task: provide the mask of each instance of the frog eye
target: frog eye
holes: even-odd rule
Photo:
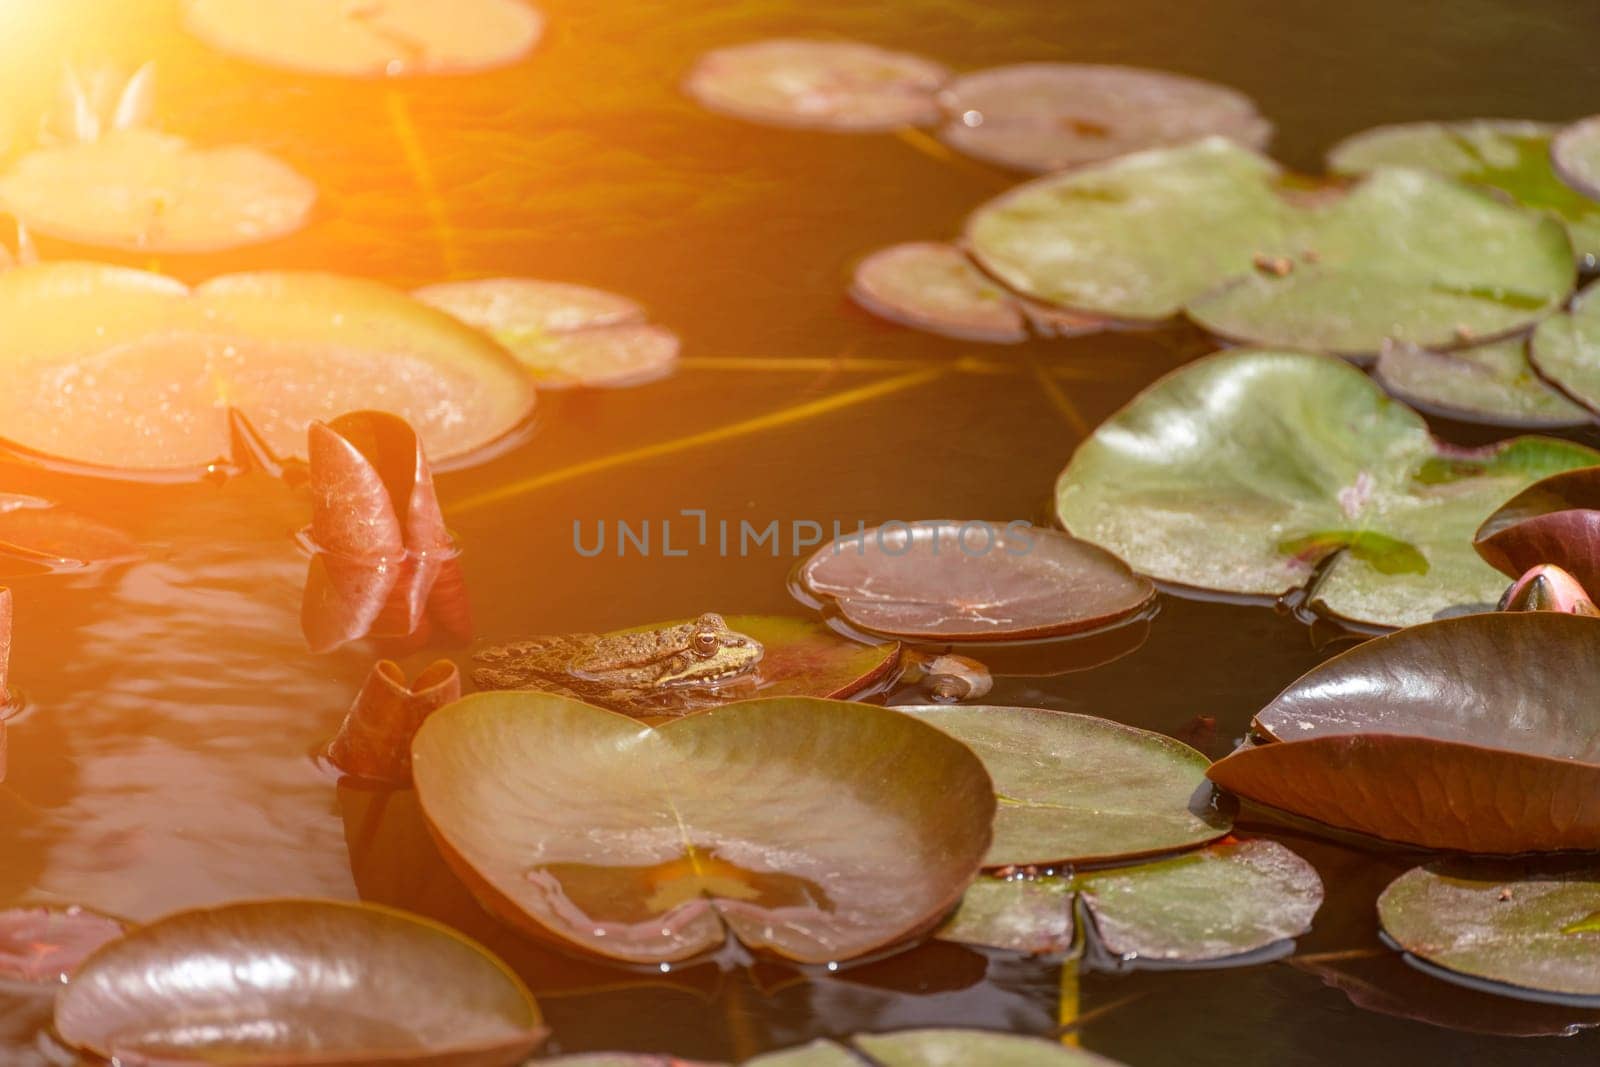
[[[712,655],[718,648],[718,635],[714,632],[707,630],[703,630],[696,633],[693,638],[693,649],[699,656],[706,657]]]

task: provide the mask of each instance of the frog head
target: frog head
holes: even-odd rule
[[[720,615],[706,612],[692,622],[683,626],[683,649],[662,662],[655,684],[664,687],[707,686],[752,673],[762,659],[765,650],[759,641],[730,629]]]

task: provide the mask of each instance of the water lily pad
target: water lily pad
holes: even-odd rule
[[[57,506],[45,499],[15,494],[0,494],[0,577],[56,571],[75,571],[99,564],[127,561],[140,555],[139,547],[123,532]]]
[[[1600,468],[1586,467],[1546,477],[1505,502],[1483,522],[1474,536],[1474,546],[1482,557],[1508,577],[1518,577],[1544,564],[1552,564],[1569,573],[1583,588],[1600,590]]]
[[[940,242],[915,242],[891,246],[869,255],[856,266],[850,292],[854,301],[880,317],[930,332],[961,339],[998,343],[1016,343],[1028,339],[1027,322],[1015,297],[983,275],[959,249]]]
[[[182,139],[146,129],[118,129],[90,142],[41,148],[23,157],[0,181],[0,205],[39,233],[83,244],[153,252],[209,252],[273,240],[303,227],[316,198],[316,186],[284,163],[257,149],[245,147],[199,149]]]
[[[1355,622],[1392,628],[1424,621],[1448,609],[1495,604],[1507,583],[1471,550],[1472,531],[1499,503],[1546,474],[1597,463],[1600,453],[1548,438],[1516,438],[1479,453],[1463,453],[1434,441],[1420,416],[1387,397],[1369,378],[1340,360],[1305,354],[1235,350],[1197,361],[1156,382],[1095,431],[1079,449],[1057,483],[1057,515],[1071,534],[1105,547],[1155,579],[1232,593],[1278,596],[1316,579],[1311,601],[1327,612]]]
[[[1551,146],[1552,161],[1560,178],[1577,191],[1588,197],[1600,200],[1600,116],[1593,116],[1565,127],[1553,140]]]
[[[1448,861],[1412,869],[1393,882],[1378,899],[1378,912],[1386,933],[1408,952],[1447,971],[1508,986],[1506,993],[1581,998],[1600,1005],[1600,864],[1578,861],[1559,863],[1476,863]]]
[[[1224,842],[1155,862],[1064,877],[981,879],[964,896],[960,910],[940,932],[943,938],[1039,954],[1061,954],[1072,950],[1075,904],[1080,900],[1092,921],[1096,941],[1105,953],[1125,961],[1204,963],[1250,954],[1306,932],[1323,899],[1322,882],[1312,866],[1276,841],[1256,840]]]
[[[186,0],[183,9],[185,28],[214,47],[263,64],[320,74],[362,76],[458,73],[482,70],[513,63],[528,53],[539,40],[544,18],[524,0],[468,0],[443,6],[434,0],[359,0],[335,3],[328,0],[277,0],[265,5],[249,0]]]
[[[1447,122],[1423,122],[1380,126],[1346,138],[1328,152],[1328,166],[1334,173],[1358,175],[1387,165],[1420,168],[1499,191],[1527,207],[1547,211],[1561,219],[1580,258],[1594,259],[1600,252],[1600,202],[1576,191],[1558,177],[1552,164],[1552,137],[1558,128],[1550,124],[1520,120],[1478,119]]]
[[[879,1067],[962,1067],[981,1063],[988,1067],[1044,1067],[1049,1064],[1064,1067],[1109,1067],[1117,1062],[1088,1051],[1056,1042],[1021,1035],[957,1029],[922,1029],[853,1037],[852,1043]]]
[[[176,914],[138,929],[89,957],[57,999],[54,1028],[67,1043],[121,1063],[227,1063],[244,1065],[418,1063],[496,1067],[521,1063],[546,1036],[536,1006],[516,975],[480,946],[441,926],[390,908],[328,901],[286,900],[242,903]]]
[[[894,709],[801,698],[742,700],[650,728],[623,716],[546,693],[509,692],[472,695],[429,716],[413,742],[413,773],[422,807],[448,858],[489,909],[529,932],[603,956],[644,964],[693,958],[721,946],[730,932],[753,950],[804,962],[841,962],[903,941],[929,930],[956,903],[984,860],[994,813],[993,787],[977,756],[951,737]]]
[[[1588,695],[1600,680],[1600,618],[1547,612],[1489,613],[1422,624],[1360,645],[1307,672],[1256,715],[1254,727],[1262,739],[1213,764],[1208,774],[1221,786],[1250,799],[1343,829],[1424,847],[1497,854],[1594,848],[1600,841],[1600,715]]]
[[[1600,285],[1589,285],[1575,298],[1568,312],[1552,316],[1539,324],[1529,343],[1530,360],[1540,374],[1591,412],[1600,413]]]
[[[797,574],[806,592],[835,606],[852,625],[877,633],[932,640],[999,640],[1057,636],[1093,629],[1126,618],[1149,606],[1156,594],[1153,585],[1106,551],[1053,530],[1012,523],[1004,526],[978,521],[930,520],[908,525],[877,527],[825,544],[804,563]]]
[[[1381,169],[1346,191],[1299,192],[1274,163],[1222,138],[1210,138],[1180,147],[1146,151],[1028,183],[981,207],[967,223],[967,240],[980,266],[1024,295],[1074,309],[1126,319],[1160,320],[1184,310],[1202,326],[1231,338],[1360,356],[1375,354],[1386,339],[1444,348],[1468,338],[1485,340],[1529,326],[1564,301],[1575,278],[1570,242],[1558,222],[1425,172]]]
[[[855,42],[773,38],[714,50],[701,57],[684,82],[684,90],[705,107],[754,122],[852,132],[874,132],[935,123],[943,116],[936,93],[950,77],[946,67],[921,57]]]
[[[1386,344],[1375,367],[1375,376],[1388,392],[1428,413],[1473,422],[1520,427],[1564,427],[1592,423],[1593,415],[1539,378],[1528,360],[1525,338],[1517,337],[1488,344],[1440,352],[1405,344]]]
[[[680,347],[676,334],[646,322],[645,310],[631,300],[600,290],[564,283],[508,278],[430,285],[412,294],[418,299],[490,334],[530,369],[536,381],[546,388],[637,385],[664,377],[675,369]]]
[[[1144,149],[1181,144],[1212,134],[1227,137],[1251,148],[1262,148],[1271,137],[1272,125],[1260,116],[1250,98],[1225,86],[1165,72],[1130,67],[1060,63],[1026,63],[973,72],[954,79],[941,97],[951,117],[939,133],[944,142],[967,154],[1019,170],[1054,171]]]
[[[126,932],[127,925],[121,921],[80,907],[60,907],[33,905],[0,910],[0,983],[17,982],[33,985],[58,985],[66,981],[84,959],[103,945],[120,937]]]
[[[245,411],[272,452],[282,456],[304,455],[307,425],[354,410],[372,407],[400,415],[413,425],[436,462],[461,457],[505,435],[530,412],[534,393],[516,363],[486,337],[380,284],[332,275],[292,273],[239,274],[219,277],[193,290],[160,275],[89,263],[57,262],[0,273],[0,319],[8,323],[0,348],[9,386],[0,396],[0,428],[7,439],[30,450],[97,467],[199,474],[230,450],[229,408]]]
[[[966,705],[901,707],[897,710],[947,732],[974,750],[988,768],[998,800],[993,842],[985,866],[1036,866],[1132,858],[1181,849],[1219,838],[1230,830],[1232,818],[1213,808],[1205,781],[1206,757],[1169,737],[1089,716],[1031,708]]]

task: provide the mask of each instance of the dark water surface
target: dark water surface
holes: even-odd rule
[[[784,590],[789,554],[579,557],[571,524],[659,522],[698,507],[713,521],[865,523],[947,516],[1002,520],[1045,516],[1053,480],[1085,433],[1156,376],[1213,347],[1188,327],[990,349],[884,326],[843,297],[851,263],[884,243],[954,235],[968,212],[1016,176],[929,153],[913,138],[765,129],[704,113],[676,93],[676,80],[705,48],[778,33],[857,39],[920,52],[961,69],[1032,59],[1133,63],[1211,78],[1248,91],[1278,127],[1274,155],[1308,170],[1335,139],[1378,122],[1482,115],[1567,120],[1600,107],[1600,13],[1589,1],[1513,0],[1211,0],[905,0],[895,3],[540,0],[550,22],[540,50],[521,66],[471,77],[370,85],[266,71],[214,54],[178,33],[172,2],[0,1],[0,146],[26,144],[63,62],[159,62],[158,125],[209,143],[248,142],[270,149],[316,180],[323,194],[315,224],[292,239],[226,256],[122,260],[196,280],[243,267],[340,269],[406,286],[510,273],[597,285],[636,297],[685,339],[685,367],[672,381],[628,391],[542,395],[533,435],[506,455],[439,481],[460,544],[480,642],[535,632],[602,630],[702,612],[803,613]],[[1522,1039],[1466,1031],[1555,1032],[1584,1015],[1468,993],[1413,973],[1378,948],[1372,900],[1415,856],[1368,854],[1292,833],[1282,838],[1320,866],[1330,897],[1297,962],[1193,973],[1084,973],[1073,1009],[1054,967],[938,943],[828,979],[775,967],[644,976],[555,957],[486,920],[438,863],[409,799],[342,786],[308,754],[332,733],[373,658],[395,654],[412,668],[462,648],[364,643],[321,658],[306,653],[297,616],[306,563],[291,537],[310,515],[306,498],[265,477],[181,487],[120,486],[3,463],[0,491],[42,494],[129,531],[147,551],[143,561],[86,574],[15,579],[17,632],[12,671],[30,709],[10,725],[10,776],[0,791],[0,901],[57,898],[144,920],[181,907],[272,895],[364,896],[436,915],[491,943],[538,991],[560,1050],[626,1048],[730,1059],[832,1033],[954,1023],[1045,1034],[1076,1013],[1082,1045],[1133,1064],[1569,1064],[1600,1059],[1600,1034]],[[1067,708],[1171,733],[1215,715],[1219,756],[1264,701],[1320,657],[1304,626],[1269,609],[1168,598],[1139,651],[1094,670],[1045,679],[1001,679],[992,701]],[[28,1063],[37,1011],[0,995],[0,1063]],[[1350,953],[1348,977],[1365,1001],[1466,1029],[1451,1029],[1356,1006],[1303,958]]]

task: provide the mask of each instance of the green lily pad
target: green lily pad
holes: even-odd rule
[[[236,274],[215,278],[193,290],[166,276],[93,263],[56,261],[0,273],[0,361],[8,384],[0,394],[0,436],[29,450],[96,467],[200,475],[231,452],[230,407],[247,415],[267,447],[280,456],[304,455],[308,424],[364,408],[387,411],[408,420],[437,464],[464,456],[504,436],[532,411],[534,391],[515,361],[489,339],[444,314],[377,283],[335,275],[293,272]]]
[[[1455,608],[1493,606],[1504,589],[1505,579],[1473,552],[1473,532],[1502,501],[1549,473],[1595,464],[1600,454],[1563,441],[1534,437],[1511,439],[1482,452],[1463,453],[1434,441],[1420,416],[1388,397],[1364,374],[1338,359],[1299,353],[1236,351],[1209,356],[1160,379],[1100,427],[1078,450],[1057,484],[1057,514],[1071,534],[1105,547],[1151,578],[1228,593],[1279,596],[1317,579],[1311,602],[1345,620],[1381,627],[1409,626]]]
[[[1550,124],[1519,120],[1479,119],[1449,122],[1422,122],[1382,126],[1359,133],[1339,143],[1327,154],[1329,170],[1339,174],[1360,175],[1385,166],[1414,167],[1500,191],[1524,206],[1549,212],[1564,222],[1578,256],[1592,263],[1600,253],[1600,203],[1560,180],[1552,163],[1552,138],[1559,128]]]
[[[924,1029],[853,1037],[852,1043],[879,1067],[968,1067],[977,1063],[990,1067],[1109,1067],[1116,1062],[1088,1051],[1041,1039],[1009,1034],[957,1029]]]
[[[1526,338],[1516,337],[1483,345],[1440,352],[1405,344],[1384,345],[1374,371],[1375,378],[1393,395],[1430,414],[1474,422],[1521,427],[1564,427],[1592,423],[1592,414],[1540,379],[1528,359]]]
[[[199,149],[176,137],[145,129],[118,129],[94,141],[42,148],[22,158],[0,181],[0,205],[39,233],[88,245],[154,252],[209,252],[272,240],[302,228],[316,199],[316,186],[284,163],[257,149],[245,147]]]
[[[1551,147],[1552,160],[1559,177],[1577,191],[1588,197],[1600,199],[1600,116],[1592,116],[1566,127],[1553,139]]]
[[[979,755],[993,780],[998,801],[993,844],[984,860],[986,866],[1037,866],[1131,858],[1182,849],[1221,837],[1231,828],[1231,818],[1211,806],[1204,773],[1210,762],[1201,754],[1172,738],[1094,717],[1034,708],[967,705],[901,707],[897,709],[956,737]]]
[[[88,956],[56,999],[55,1030],[69,1044],[119,1062],[177,1064],[229,1063],[244,1067],[307,1063],[359,1065],[418,1061],[512,1067],[525,1061],[547,1034],[532,996],[507,966],[481,946],[440,925],[400,911],[373,905],[311,900],[268,900],[177,913],[135,930]]]
[[[1361,356],[1375,354],[1387,339],[1438,347],[1457,345],[1465,338],[1488,339],[1527,327],[1559,305],[1572,290],[1575,274],[1570,244],[1560,223],[1423,171],[1380,169],[1347,191],[1300,192],[1274,163],[1227,140],[1212,138],[1177,148],[1148,151],[1025,184],[980,208],[967,223],[968,244],[979,265],[1024,295],[1079,310],[1126,319],[1162,319],[1183,311],[1205,328],[1234,339]]]
[[[930,929],[952,908],[978,871],[990,843],[994,788],[978,757],[951,737],[893,709],[805,698],[761,699],[722,705],[657,727],[552,694],[524,691],[476,694],[432,713],[412,741],[413,774],[422,807],[447,859],[489,910],[534,935],[602,956],[643,964],[690,959],[720,947],[730,931],[753,950],[812,964],[842,961],[899,944]]]
[[[1095,939],[1104,951],[1125,961],[1204,963],[1251,953],[1305,933],[1322,902],[1323,886],[1314,868],[1286,847],[1266,839],[1218,843],[1164,860],[1065,877],[981,879],[967,892],[955,916],[938,934],[943,938],[1037,954],[1065,954],[1074,948],[1074,905],[1080,900],[1092,921]]]
[[[468,0],[444,5],[432,0],[382,0],[378,2],[331,3],[326,0],[277,0],[265,5],[249,0],[184,0],[184,28],[216,48],[267,65],[321,74],[361,77],[454,73],[484,70],[515,62],[532,50],[543,30],[543,16],[525,0]]]
[[[1451,861],[1415,868],[1396,879],[1379,897],[1378,912],[1385,931],[1406,951],[1449,972],[1506,985],[1507,995],[1550,996],[1600,1001],[1600,865],[1591,860],[1536,864],[1531,862],[1479,863]]]
[[[1600,284],[1590,284],[1574,299],[1569,311],[1552,316],[1539,324],[1529,343],[1530,361],[1540,374],[1591,412],[1600,413]]]

